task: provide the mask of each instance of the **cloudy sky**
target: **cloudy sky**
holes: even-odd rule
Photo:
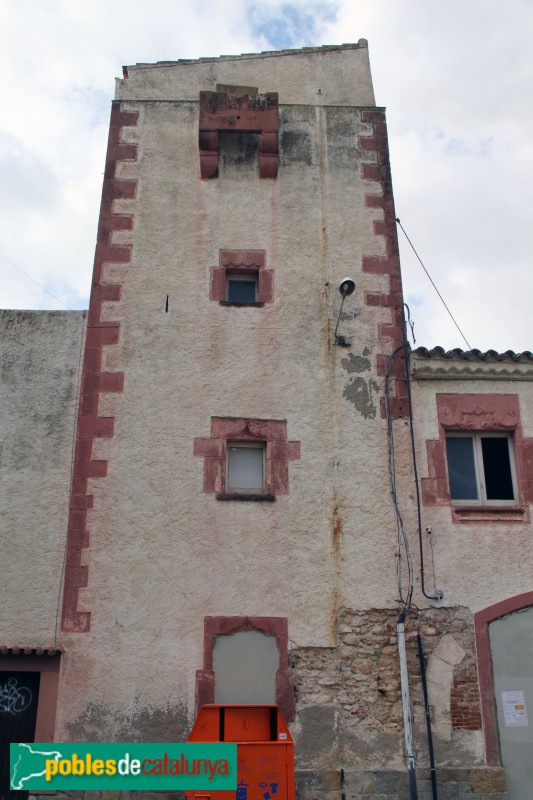
[[[533,47],[533,3],[529,0],[341,0],[323,3],[269,0],[128,0],[127,4],[107,0],[0,0],[0,306],[4,308],[87,308],[110,106],[115,78],[122,75],[122,65],[167,60],[368,40],[377,103],[387,110],[397,214],[472,348],[533,350],[532,314],[533,288]],[[417,345],[467,348],[400,231],[405,294],[414,318]]]

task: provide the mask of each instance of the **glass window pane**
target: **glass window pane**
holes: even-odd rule
[[[263,455],[264,449],[261,447],[240,447],[229,445],[228,450],[228,491],[245,489],[256,491],[263,491]]]
[[[472,500],[479,499],[476,477],[473,444],[472,437],[448,437],[446,438],[450,488],[451,498],[455,500]]]
[[[487,500],[514,500],[514,495],[509,452],[508,437],[482,437],[481,442]]]
[[[229,277],[227,287],[227,300],[233,302],[256,302],[256,279],[239,279]]]

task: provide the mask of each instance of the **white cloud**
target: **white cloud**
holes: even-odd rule
[[[524,350],[532,347],[529,319],[533,282],[532,258],[533,166],[533,112],[529,99],[533,68],[529,34],[533,23],[533,7],[528,0],[509,0],[504,6],[484,0],[442,2],[438,0],[345,0],[317,3],[240,0],[212,0],[200,3],[130,0],[126,6],[98,0],[4,0],[0,5],[0,68],[3,80],[2,117],[0,124],[0,252],[75,308],[87,304],[102,177],[110,102],[122,64],[255,51],[283,46],[331,44],[368,38],[377,102],[387,105],[394,188],[398,215],[473,347]],[[418,343],[450,347],[464,344],[400,233],[405,292],[416,322]],[[60,307],[58,303],[2,260],[1,304],[7,307]]]

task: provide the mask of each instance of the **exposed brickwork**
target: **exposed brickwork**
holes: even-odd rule
[[[119,342],[119,323],[102,320],[102,303],[119,302],[121,295],[121,284],[105,282],[103,274],[104,264],[128,264],[131,259],[131,245],[114,245],[112,238],[115,231],[127,231],[133,229],[133,215],[114,213],[114,201],[123,198],[134,199],[138,182],[116,178],[118,162],[135,161],[137,157],[137,146],[122,142],[122,128],[137,125],[138,112],[122,111],[120,102],[113,102],[112,108],[93,273],[86,340],[81,383],[76,445],[72,480],[62,619],[62,630],[86,633],[90,628],[90,611],[78,611],[79,589],[88,586],[88,567],[81,564],[83,550],[89,546],[89,532],[87,528],[87,510],[93,507],[93,497],[88,491],[88,478],[104,478],[107,474],[107,461],[92,459],[92,446],[95,439],[113,437],[114,418],[98,416],[99,397],[103,393],[123,392],[124,373],[105,371],[102,367],[103,347]]]
[[[456,730],[480,730],[482,726],[478,677],[476,663],[471,652],[461,664],[455,667],[453,685],[451,691],[451,712],[452,728]]]
[[[232,274],[257,274],[257,301],[261,303],[273,303],[273,270],[266,269],[266,253],[262,250],[219,250],[219,266],[211,269],[210,299],[216,301],[224,301],[226,297],[226,280],[228,272]]]
[[[292,650],[289,655],[289,665],[296,691],[297,707],[299,711],[307,706],[334,706],[340,709],[338,724],[344,731],[356,731],[358,736],[374,737],[385,732],[398,734],[398,752],[400,752],[403,727],[396,628],[397,610],[365,610],[357,611],[342,609],[339,616],[339,645],[334,648],[309,648]],[[416,638],[417,629],[421,632],[425,657],[429,658],[443,637],[450,633],[466,655],[455,670],[451,697],[456,730],[477,730],[481,728],[480,701],[476,669],[473,619],[469,610],[460,608],[424,609],[408,619],[406,625],[407,654],[411,686],[411,697],[415,723],[423,738],[425,721]],[[464,711],[470,705],[469,714]]]
[[[222,493],[226,492],[226,455],[228,442],[260,442],[266,444],[266,463],[265,490],[267,494],[287,494],[289,489],[288,460],[300,458],[300,441],[287,441],[287,421],[240,418],[211,417],[211,438],[198,438],[194,440],[194,455],[204,457],[204,491]]]
[[[196,672],[196,696],[195,700],[196,712],[205,704],[214,702],[215,682],[215,675],[213,667],[213,655],[217,637],[231,635],[244,631],[256,631],[266,635],[275,637],[279,653],[279,668],[276,675],[276,702],[280,707],[284,717],[287,722],[293,721],[295,715],[294,694],[290,675],[287,668],[288,648],[288,626],[286,618],[276,617],[259,617],[234,616],[230,617],[204,617],[204,658],[203,669]]]
[[[199,146],[200,150],[200,169],[201,179],[218,178],[218,131],[233,131],[243,133],[257,133],[261,135],[261,142],[259,160],[259,178],[276,178],[278,169],[279,156],[278,143],[278,95],[274,93],[253,96],[230,94],[219,92],[200,92]]]
[[[361,111],[361,121],[372,126],[372,135],[359,137],[359,146],[365,159],[372,159],[371,163],[362,163],[362,179],[373,183],[372,189],[365,196],[366,207],[383,209],[384,219],[374,221],[374,235],[385,237],[385,256],[364,256],[362,262],[362,272],[387,276],[389,285],[388,291],[380,293],[365,293],[365,302],[367,306],[377,307],[389,312],[388,319],[378,325],[378,337],[383,341],[383,351],[377,355],[378,375],[385,376],[392,352],[403,344],[403,298],[396,222],[385,116],[385,112],[378,109]],[[389,407],[393,418],[405,417],[408,413],[407,392],[404,358],[399,356],[394,366]],[[385,405],[382,397],[381,412],[385,417]]]
[[[450,505],[452,521],[484,524],[488,521],[503,521],[507,524],[515,522],[522,524],[529,521],[529,505],[533,500],[533,440],[524,437],[520,413],[519,399],[517,395],[461,394],[436,394],[439,440],[427,440],[428,477],[421,478],[422,500],[426,506]],[[474,506],[461,508],[452,505],[450,496],[446,450],[446,434],[450,431],[495,432],[512,433],[518,494],[517,508],[493,506],[482,508]]]

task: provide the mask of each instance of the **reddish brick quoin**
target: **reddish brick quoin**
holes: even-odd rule
[[[204,617],[204,646],[203,669],[196,672],[196,695],[195,699],[196,715],[203,705],[214,702],[215,690],[215,675],[213,667],[213,657],[216,641],[219,636],[235,634],[244,631],[256,631],[269,636],[275,636],[279,654],[279,668],[276,675],[276,702],[280,707],[286,721],[291,722],[295,715],[295,709],[294,690],[288,670],[288,623],[286,618],[280,617],[258,617],[237,616],[233,617]]]
[[[375,184],[376,191],[367,194],[365,200],[366,206],[370,208],[379,208],[383,210],[384,219],[374,221],[374,235],[385,237],[385,256],[363,256],[362,265],[363,272],[387,276],[389,280],[388,292],[382,293],[365,293],[365,305],[390,310],[390,320],[378,325],[378,335],[383,345],[383,351],[377,354],[378,375],[385,376],[391,353],[403,344],[403,298],[396,222],[385,117],[384,110],[361,111],[361,121],[372,126],[372,135],[359,137],[359,146],[363,152],[373,156],[374,163],[362,163],[362,178]],[[405,373],[404,359],[398,356],[399,367],[395,370],[391,383],[390,412],[393,418],[405,417],[408,413],[407,388]],[[385,417],[385,407],[383,397],[381,403],[381,414]]]
[[[98,411],[100,393],[122,392],[124,376],[122,372],[107,372],[102,369],[103,346],[119,342],[119,323],[102,321],[102,303],[120,301],[122,285],[115,283],[111,284],[103,282],[103,268],[106,263],[128,264],[131,260],[131,246],[112,244],[113,232],[133,230],[133,215],[114,213],[113,203],[116,199],[136,197],[137,181],[116,179],[117,164],[122,161],[134,161],[137,157],[137,146],[121,142],[123,127],[137,126],[138,112],[122,111],[120,102],[112,103],[111,118],[96,246],[81,385],[71,492],[62,618],[62,631],[87,632],[90,628],[90,612],[78,610],[79,589],[88,586],[88,567],[81,564],[83,550],[89,546],[89,533],[87,529],[87,510],[93,507],[93,496],[88,493],[88,479],[107,476],[107,460],[92,460],[92,446],[95,439],[113,437],[114,419],[110,417],[100,417]]]

